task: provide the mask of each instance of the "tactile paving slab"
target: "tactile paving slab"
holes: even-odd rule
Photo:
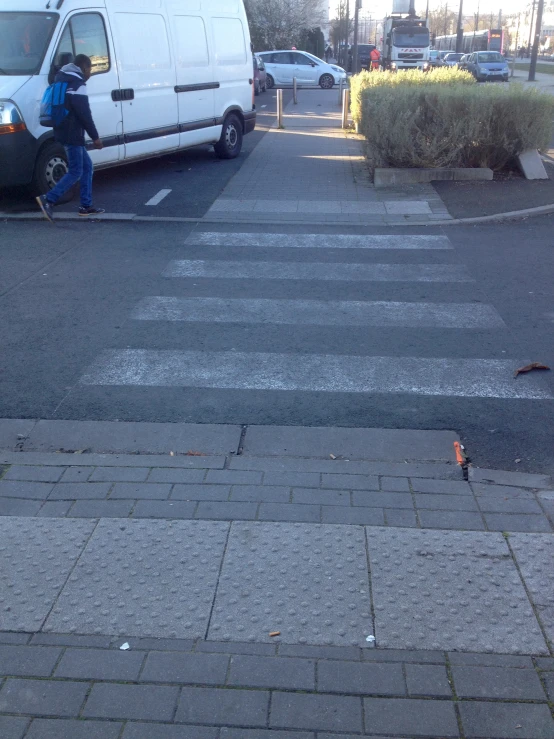
[[[458,650],[511,653],[547,653],[545,641],[506,543],[500,533],[390,529],[366,527],[370,560],[377,646],[390,648]]]
[[[208,635],[208,639],[331,645],[367,645],[364,638],[373,632],[370,604],[367,559],[363,528],[358,526],[280,523],[233,523],[225,556]],[[279,637],[271,638],[269,633],[280,631]]]
[[[16,517],[0,517],[0,630],[29,631],[39,630],[58,596],[95,526],[95,522],[75,519],[70,520],[49,518],[39,519]]]
[[[127,519],[109,519],[100,522],[54,607],[45,627],[46,631],[112,634],[116,635],[185,638],[205,637],[229,525],[223,522],[131,520]]]
[[[549,641],[554,643],[554,537],[550,534],[532,534],[519,533],[510,535],[509,541],[512,548],[522,576],[538,613]]]

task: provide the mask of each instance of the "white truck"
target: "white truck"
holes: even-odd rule
[[[426,20],[419,18],[415,13],[415,0],[393,0],[392,14],[385,18],[383,30],[382,64],[384,69],[397,70],[417,68],[426,71],[430,66],[430,35]]]

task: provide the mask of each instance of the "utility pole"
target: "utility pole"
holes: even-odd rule
[[[514,78],[515,70],[515,63],[518,52],[518,43],[520,26],[521,16],[521,12],[518,16],[518,21],[516,33],[515,48],[512,63],[510,76]]]
[[[425,20],[428,21],[429,13],[429,0],[427,0],[426,7],[426,9]]]
[[[461,53],[463,50],[463,0],[459,0],[459,7],[458,20],[456,42],[456,48],[455,46],[456,53]]]
[[[528,50],[530,50],[531,49],[532,41],[533,25],[535,8],[535,0],[532,0],[532,5],[531,18],[529,34],[528,46]]]
[[[444,28],[444,34],[442,35],[446,36],[447,34],[447,28],[448,8],[448,3],[446,3],[445,8]]]
[[[354,44],[352,60],[352,73],[357,74],[359,70],[358,67],[358,35],[359,13],[360,7],[361,9],[362,0],[356,0],[355,10],[354,25]]]
[[[345,62],[344,67],[348,72],[348,49],[350,34],[349,24],[350,22],[350,0],[346,0],[346,32],[345,55]]]
[[[480,6],[478,1],[477,7],[477,11],[475,15],[474,16],[474,30],[471,51],[472,52],[474,51],[475,41],[475,37],[476,33],[479,29],[479,23],[480,19],[479,16]]]
[[[531,57],[528,81],[535,81],[535,76],[541,29],[544,4],[544,0],[538,0],[536,19],[535,34]]]

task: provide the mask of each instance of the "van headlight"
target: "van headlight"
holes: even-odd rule
[[[16,104],[9,100],[0,100],[0,135],[14,133],[26,130],[26,126],[20,111]]]

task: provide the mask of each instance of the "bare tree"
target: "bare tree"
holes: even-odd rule
[[[457,24],[457,11],[455,11],[455,6],[451,3],[449,8],[448,2],[442,2],[434,9],[429,11],[428,19],[430,32],[432,37],[448,35],[455,33]]]
[[[322,20],[319,16],[322,3],[318,0],[245,0],[246,9],[249,21],[251,37],[256,51],[276,49],[287,49],[298,44],[303,31],[319,26]]]

